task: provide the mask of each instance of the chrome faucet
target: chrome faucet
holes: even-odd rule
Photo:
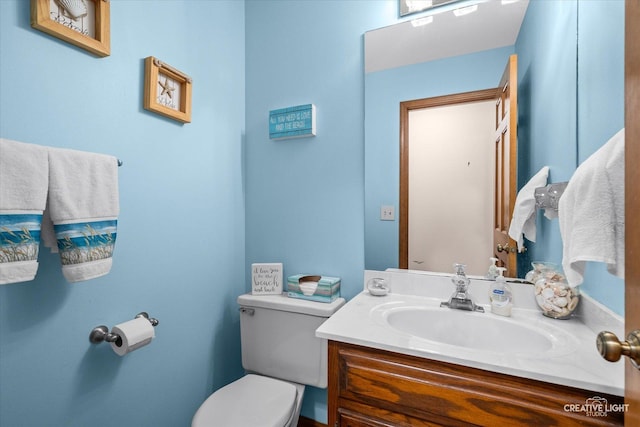
[[[466,276],[464,269],[465,269],[465,264],[454,264],[455,274],[451,279],[456,288],[456,290],[448,301],[441,302],[440,306],[449,308],[462,310],[484,312],[484,308],[475,304],[471,298],[471,296],[468,292],[470,281]]]

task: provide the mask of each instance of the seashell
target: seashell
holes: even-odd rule
[[[573,297],[570,301],[568,305],[568,309],[571,311],[573,311],[576,307],[578,303],[579,299],[578,297]]]
[[[556,305],[552,304],[550,304],[552,308],[553,311],[558,313],[562,313],[564,309]]]
[[[542,291],[542,296],[546,299],[550,299],[554,297],[555,295],[554,290],[548,287]]]
[[[85,0],[55,0],[66,15],[70,17],[75,20],[82,17],[86,16],[88,13],[87,5]]]
[[[568,303],[568,302],[567,298],[563,297],[558,297],[553,300],[553,303],[559,307],[566,307]]]

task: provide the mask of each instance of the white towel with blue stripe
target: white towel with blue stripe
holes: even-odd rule
[[[92,279],[108,274],[112,265],[112,258],[117,232],[117,220],[119,209],[117,158],[112,156],[66,149],[49,148],[49,177],[48,214],[51,219],[64,276],[70,283]]]
[[[0,139],[0,285],[34,280],[38,267],[38,256],[42,216],[46,204],[48,181],[48,158],[47,149],[41,146],[4,139]]]

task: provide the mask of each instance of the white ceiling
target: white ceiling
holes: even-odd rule
[[[365,33],[365,72],[371,72],[481,51],[515,44],[529,1],[524,0],[503,4],[501,0],[489,0],[479,3],[477,12],[458,17],[453,14],[451,7],[444,11],[440,8],[434,12],[416,15],[416,19],[433,14],[433,22],[416,28],[408,21],[374,30]]]

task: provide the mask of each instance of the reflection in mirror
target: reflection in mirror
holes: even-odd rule
[[[365,33],[365,115],[366,153],[365,161],[367,212],[370,204],[397,203],[402,216],[407,209],[398,195],[398,134],[398,118],[400,102],[418,102],[419,98],[443,97],[461,93],[488,90],[497,86],[514,48],[514,44],[528,4],[524,1],[503,5],[499,0],[480,4],[476,13],[459,17],[449,11],[437,14],[431,23],[417,28],[407,22]],[[457,153],[453,148],[452,131],[461,128],[461,119],[451,115],[457,108],[448,109],[450,126],[434,145],[433,152],[423,155],[430,158],[448,153],[450,159],[437,162],[448,174],[418,180],[434,182],[419,190],[415,182],[407,186],[411,195],[407,198],[408,216],[415,219],[407,222],[410,229],[429,228],[434,234],[412,239],[412,231],[403,231],[403,225],[379,223],[372,217],[366,219],[366,268],[397,267],[441,271],[449,271],[453,262],[465,262],[469,274],[484,275],[489,265],[489,257],[493,256],[493,198],[495,107],[495,102],[485,110],[484,131],[471,127],[468,132],[485,135],[484,161],[473,153],[473,167],[467,167],[467,172],[474,170],[484,183],[472,191],[454,179],[461,175],[454,164],[469,154]],[[409,156],[410,174],[422,171],[433,174],[435,169]],[[419,245],[420,256],[407,255],[403,245],[414,248]],[[392,168],[382,164],[381,160],[395,163]],[[471,232],[480,224],[484,224],[483,231]],[[422,206],[426,209],[419,213],[411,207]],[[430,218],[418,224],[417,218]],[[478,241],[479,234],[485,236],[482,242]],[[380,186],[368,184],[379,181]],[[465,250],[474,247],[472,254]],[[495,96],[484,97],[496,100]]]
[[[381,30],[375,30],[365,35],[365,268],[380,270],[398,266],[398,221],[380,221],[380,206],[399,204],[399,106],[401,102],[495,87],[495,76],[501,73],[508,55],[518,54],[519,102],[518,133],[518,188],[522,187],[543,165],[550,168],[549,182],[562,182],[570,179],[577,166],[623,126],[624,55],[624,1],[567,1],[530,1],[516,40],[510,45],[472,52],[446,54],[434,58],[400,62],[396,51],[412,48],[410,42],[390,44],[375,53],[371,50],[371,36]],[[562,245],[557,220],[547,220],[538,212],[536,242],[526,242],[529,250],[518,260],[520,273],[528,271],[532,260],[550,261],[560,265],[562,258]],[[599,266],[588,266],[583,290],[617,313],[624,313],[624,281],[611,283],[614,278]],[[432,39],[439,48],[448,45],[434,33]],[[464,245],[458,239],[438,244]],[[397,28],[407,23],[391,26]],[[580,53],[578,57],[578,32]]]
[[[515,44],[529,1],[523,0],[503,4],[500,0],[492,0],[481,4],[475,12],[467,15],[457,16],[451,8],[441,7],[427,15],[433,19],[427,21],[419,18],[374,30],[365,33],[365,73],[380,71],[415,64],[508,46]],[[423,78],[431,80],[430,75]]]
[[[624,126],[624,94],[625,90],[624,73],[624,38],[625,0],[614,0],[610,1],[578,1],[578,87],[577,91],[578,107],[578,149],[576,153],[576,163],[581,164],[585,161]],[[607,272],[605,265],[601,263],[588,263],[585,275],[585,282],[581,287],[583,291],[610,307],[619,314],[624,313],[624,280],[615,277]]]
[[[401,103],[400,197],[399,228],[400,249],[399,267],[419,270],[448,272],[457,259],[465,260],[467,273],[477,275],[486,273],[489,259],[492,255],[494,179],[495,157],[493,151],[495,124],[496,89],[410,101]],[[450,245],[449,241],[464,241],[463,245]]]
[[[421,12],[441,6],[452,3],[460,2],[463,0],[399,0],[400,8],[400,16],[405,16]]]

